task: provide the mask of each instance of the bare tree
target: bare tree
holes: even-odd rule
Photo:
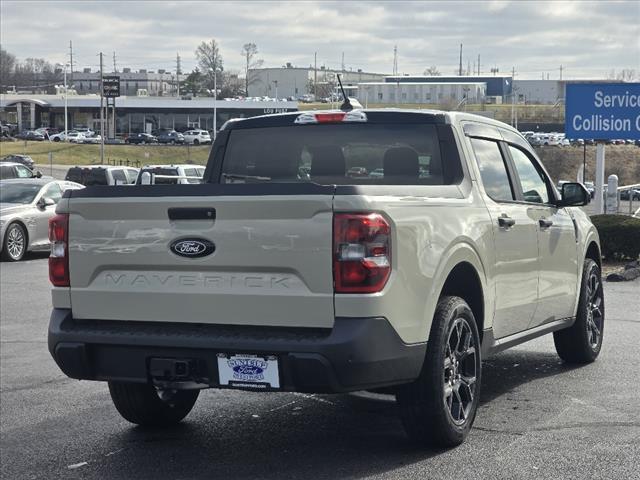
[[[257,68],[261,67],[263,63],[263,59],[254,59],[258,52],[257,47],[255,43],[247,43],[243,45],[241,53],[245,59],[245,95],[249,96],[248,95],[248,91],[249,85],[255,82],[255,76],[251,75],[249,71]]]
[[[208,86],[210,89],[214,89],[214,71],[215,73],[217,86],[220,90],[223,86],[220,82],[223,69],[223,59],[219,51],[219,45],[215,39],[211,39],[209,42],[204,41],[199,45],[195,51],[195,55],[202,74],[206,77]]]
[[[619,80],[625,82],[630,82],[634,81],[637,77],[636,76],[636,71],[633,69],[622,69],[617,76],[617,80]]]
[[[4,89],[9,86],[10,82],[13,77],[14,70],[16,63],[16,57],[12,54],[3,49],[0,49],[0,83]]]
[[[433,65],[424,70],[424,75],[431,76],[441,76],[441,72],[438,70],[437,66]]]

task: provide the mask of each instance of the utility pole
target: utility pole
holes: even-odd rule
[[[116,53],[114,50],[113,55],[113,72],[115,73],[117,72],[116,63]]]
[[[468,64],[466,74],[467,76],[471,75],[471,64],[470,60],[468,60]]]
[[[104,94],[103,83],[103,54],[101,51],[99,55],[100,57],[100,130],[101,134],[100,157],[100,163],[103,164],[104,162],[104,137],[105,133],[104,124],[104,112],[103,103],[104,99],[103,92]]]
[[[559,69],[560,73],[560,81],[562,81],[563,66],[561,64]]]
[[[462,53],[463,45],[461,42],[460,46],[459,61],[459,76],[462,76]]]
[[[394,47],[394,51],[393,70],[393,74],[395,77],[398,73],[398,66],[397,49],[397,45],[395,45]]]
[[[67,72],[67,68],[68,64],[64,64],[64,86],[65,90],[64,105],[64,140],[66,141],[68,137],[68,95]]]
[[[342,51],[342,53],[341,70],[344,75],[345,69],[344,52],[343,53]]]
[[[70,57],[70,82],[73,83],[73,55],[72,42],[70,39],[69,43]]]
[[[481,58],[480,54],[478,54],[477,69],[477,75],[479,76],[481,75],[480,62]]]
[[[181,58],[178,52],[176,55],[176,76],[177,94],[177,98],[180,98],[180,84],[181,64]]]
[[[315,52],[314,55],[314,101],[317,101],[317,52]]]

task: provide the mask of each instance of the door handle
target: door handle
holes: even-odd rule
[[[552,226],[553,225],[553,221],[545,219],[546,218],[542,218],[540,219],[539,220],[539,224],[541,228],[542,229],[546,229]]]
[[[177,207],[177,208],[168,208],[168,216],[170,220],[216,220],[216,212],[215,208],[201,208]]]
[[[498,218],[498,222],[500,227],[506,227],[504,228],[512,227],[516,222],[515,220],[505,215]]]

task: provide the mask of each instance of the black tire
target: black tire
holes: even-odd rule
[[[424,364],[418,379],[412,383],[398,387],[396,396],[403,425],[410,438],[418,442],[441,448],[453,447],[462,444],[471,429],[477,411],[481,382],[480,339],[474,315],[467,303],[461,297],[451,296],[443,296],[438,303],[432,325]],[[458,355],[459,348],[469,347],[464,355]]]
[[[587,258],[584,262],[576,320],[571,327],[554,332],[554,341],[557,353],[564,362],[582,364],[594,362],[601,350],[604,330],[605,310],[602,279],[600,269],[594,260]]]
[[[14,222],[8,226],[5,235],[3,244],[2,257],[5,261],[15,262],[23,259],[28,247],[28,237],[25,228],[20,224]]]
[[[179,423],[192,409],[199,395],[199,390],[157,390],[152,384],[142,384],[119,382],[109,382],[109,389],[112,400],[120,415],[129,422],[143,426],[170,426]],[[160,395],[167,396],[164,400]]]
[[[173,140],[171,140],[170,143],[171,145],[175,145],[175,141]]]
[[[193,143],[195,145],[199,145],[199,143],[200,143],[198,139],[195,139]]]
[[[55,142],[59,142],[62,140],[58,137],[54,137],[53,140]]]

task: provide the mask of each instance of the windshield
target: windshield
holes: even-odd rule
[[[42,185],[38,185],[17,183],[9,183],[0,185],[0,203],[5,203],[28,204],[32,202],[42,187]]]
[[[432,124],[330,124],[326,125],[293,126],[231,130],[222,167],[221,183],[270,182],[311,182],[323,184],[353,185],[358,184],[393,185],[398,184],[431,185],[457,184],[462,177],[461,165],[457,154],[442,155],[438,127]]]

